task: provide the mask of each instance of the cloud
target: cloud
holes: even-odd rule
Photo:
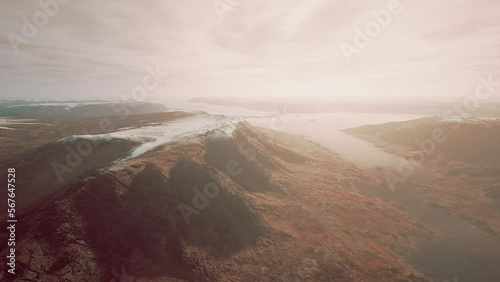
[[[373,19],[371,13],[385,8],[387,1],[354,0],[350,1],[307,0],[245,0],[224,14],[224,20],[220,21],[211,1],[154,0],[143,2],[129,0],[89,1],[73,1],[61,7],[59,13],[26,44],[21,44],[19,55],[14,53],[6,36],[10,32],[21,33],[22,17],[29,18],[40,9],[36,1],[4,0],[0,14],[0,84],[4,90],[0,97],[77,98],[86,93],[85,97],[116,99],[144,75],[146,66],[160,65],[173,76],[150,97],[167,99],[182,96],[296,97],[333,99],[359,96],[412,95],[433,97],[437,95],[465,95],[471,82],[481,74],[498,71],[500,38],[499,2],[487,0],[469,1],[462,0],[420,1],[400,0],[405,9],[354,59],[352,64],[347,64],[337,45],[354,39],[355,28],[360,28]]]

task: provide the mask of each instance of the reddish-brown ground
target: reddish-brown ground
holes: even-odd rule
[[[416,151],[422,151],[415,145],[415,140],[423,140],[431,138],[433,130],[440,129],[446,134],[447,138],[443,144],[435,143],[435,151],[431,156],[426,156],[421,166],[416,166],[416,172],[404,181],[410,181],[412,187],[421,193],[428,203],[439,208],[448,213],[458,216],[495,235],[500,237],[500,161],[500,120],[491,120],[480,123],[442,123],[440,118],[432,117],[413,121],[364,126],[347,132],[369,141],[389,152],[406,158]]]
[[[385,201],[359,194],[356,186],[360,179],[371,180],[362,172],[322,147],[298,136],[258,131],[242,123],[230,139],[215,139],[209,134],[195,139],[171,143],[134,159],[112,165],[103,165],[105,169],[89,173],[63,188],[68,192],[53,199],[42,208],[21,218],[18,242],[18,280],[33,281],[128,281],[175,281],[426,281],[403,257],[415,247],[414,238],[427,236],[427,231],[405,211]],[[219,194],[186,223],[179,209],[181,203],[193,207],[194,187],[202,190],[209,182],[219,186]],[[233,176],[225,174],[229,163],[237,163],[241,171]]]
[[[17,122],[13,120],[17,124],[7,124],[6,126],[15,130],[0,129],[0,159],[8,161],[11,158],[40,146],[53,142],[59,139],[73,135],[96,134],[106,133],[121,129],[119,128],[142,126],[149,124],[163,122],[175,119],[189,116],[189,113],[179,112],[160,113],[139,115],[127,115],[92,118],[73,118],[69,117],[63,118],[49,118],[45,116],[29,116],[33,120]]]

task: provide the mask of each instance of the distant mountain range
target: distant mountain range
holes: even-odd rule
[[[295,102],[282,101],[276,102],[252,101],[239,99],[213,98],[205,98],[202,97],[191,99],[190,102],[214,105],[219,105],[248,108],[249,109],[275,112],[300,113],[316,113],[339,112],[385,113],[398,114],[438,115],[442,115],[454,104],[450,102],[418,102],[412,103],[392,102],[385,102],[381,103],[373,102]],[[484,117],[500,117],[500,103],[490,103],[481,105],[479,109],[473,112],[475,116]]]
[[[161,104],[142,102],[113,102],[105,101],[83,102],[53,102],[33,103],[33,101],[4,101],[0,103],[0,116],[9,117],[37,118],[42,117],[74,117],[78,118],[111,116],[122,115],[133,115],[153,113],[163,112],[167,109]]]
[[[396,144],[425,151],[426,146],[429,148],[435,147],[433,150],[442,155],[448,160],[461,161],[478,165],[498,165],[500,158],[500,119],[463,118],[456,116],[444,118],[442,117],[429,117],[416,120],[401,122],[394,122],[378,125],[367,125],[346,131],[347,132],[375,137],[392,144]],[[432,138],[442,139],[443,142],[438,142]],[[432,146],[428,141],[432,139]]]

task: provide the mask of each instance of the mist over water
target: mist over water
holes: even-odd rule
[[[315,142],[337,153],[348,161],[364,166],[393,167],[401,161],[400,157],[388,153],[368,142],[352,136],[342,131],[348,129],[368,124],[379,124],[396,121],[405,121],[424,117],[420,115],[371,114],[363,113],[325,113],[321,114],[298,114],[289,116],[287,122],[281,130],[290,133],[303,135],[310,140]],[[268,128],[272,127],[270,120],[266,118],[252,118],[247,120],[253,125],[260,127]]]
[[[445,0],[435,1],[221,0],[195,1],[69,1],[55,0],[21,1],[2,1],[0,12],[0,85],[0,169],[7,178],[2,183],[0,219],[0,237],[9,239],[0,248],[0,281],[392,281],[431,282],[500,281],[500,35],[500,1],[486,0],[468,1]]]
[[[211,105],[187,102],[177,102],[173,104],[165,104],[168,108],[173,110],[194,111],[202,111],[214,115],[224,115],[230,117],[235,117],[242,118],[254,126],[294,134],[303,135],[308,139],[317,143],[329,149],[338,154],[343,158],[358,165],[366,166],[389,167],[394,167],[403,159],[388,153],[366,141],[352,136],[342,131],[344,130],[368,124],[381,124],[389,122],[413,120],[427,116],[423,115],[399,114],[367,113],[334,113],[290,114],[283,110],[280,112],[275,112],[254,110],[240,107],[217,105]]]

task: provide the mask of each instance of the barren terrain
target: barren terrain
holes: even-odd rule
[[[166,112],[94,118],[61,117],[56,120],[42,115],[28,120],[4,118],[1,140],[5,145],[0,152],[7,160],[2,167],[15,167],[18,178],[18,275],[16,279],[22,281],[381,281],[441,281],[458,277],[467,281],[494,281],[499,274],[494,268],[500,262],[499,215],[497,191],[498,175],[494,149],[481,160],[473,157],[485,152],[481,149],[465,156],[457,154],[465,140],[452,144],[444,151],[437,150],[410,176],[401,180],[393,193],[387,186],[387,173],[398,173],[386,167],[356,167],[333,152],[301,136],[254,127],[244,121],[200,113]],[[429,119],[363,127],[347,132],[375,143],[386,151],[406,158],[412,150],[407,140],[426,137],[435,124]],[[455,135],[465,136],[459,130],[474,130],[474,135],[491,134],[489,128],[498,124],[490,121],[473,127],[464,126],[449,135],[449,142],[453,142]],[[67,166],[71,171],[55,170],[54,162]],[[91,145],[91,151],[81,156],[82,144]],[[102,129],[102,120],[110,120],[112,125]],[[445,129],[454,123],[438,123]],[[469,139],[477,146],[480,137]],[[496,149],[497,143],[485,142]],[[22,138],[27,134],[35,138]]]
[[[492,120],[432,117],[413,121],[364,126],[346,131],[352,134],[372,142],[386,151],[406,158],[408,162],[403,162],[393,168],[374,170],[374,175],[379,175],[378,185],[365,187],[365,193],[393,201],[402,205],[434,233],[432,241],[424,240],[419,241],[418,250],[411,261],[428,275],[447,273],[452,277],[457,276],[468,281],[496,281],[500,275],[497,266],[500,262],[500,204],[498,196],[500,179],[500,167],[498,161],[500,154],[500,121]],[[441,143],[434,141],[434,150],[429,141],[436,129],[446,136]],[[422,152],[426,158],[416,166],[415,152]],[[389,183],[394,179],[398,179],[394,192],[391,192]],[[409,164],[413,167],[413,173],[406,175]],[[422,146],[425,140],[427,147]]]
[[[405,258],[406,254],[415,249],[415,239],[429,236],[428,230],[401,208],[382,200],[360,194],[356,186],[360,180],[371,181],[361,171],[327,150],[298,136],[260,131],[243,122],[238,125],[230,135],[224,135],[216,129],[188,139],[182,139],[156,148],[136,158],[115,162],[101,158],[102,154],[90,155],[90,159],[97,158],[103,162],[87,162],[89,167],[73,177],[71,182],[57,187],[53,197],[43,198],[43,204],[38,203],[19,219],[22,231],[17,246],[20,251],[18,259],[20,277],[26,281],[123,281],[128,277],[134,281],[277,281],[427,281]],[[49,164],[36,163],[38,169],[18,162],[19,179],[26,174],[26,170],[41,171]],[[50,187],[55,182],[47,177],[36,181],[36,187]],[[126,154],[126,149],[111,152]]]

